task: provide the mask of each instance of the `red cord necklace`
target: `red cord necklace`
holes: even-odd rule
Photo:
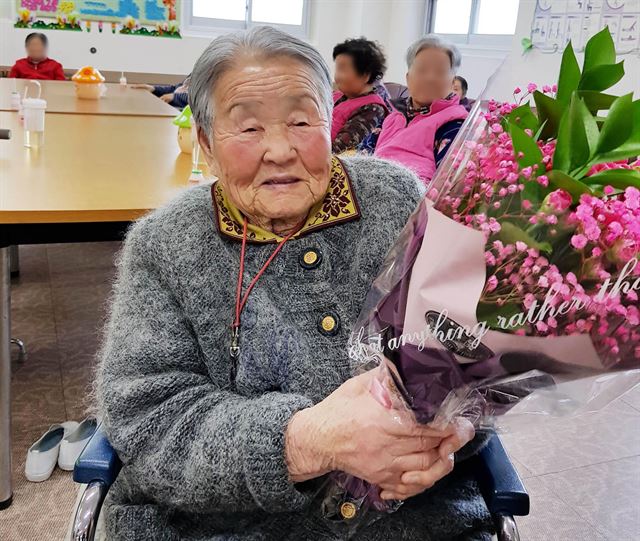
[[[242,288],[245,254],[246,250],[248,225],[246,216],[243,221],[243,237],[240,258],[240,262],[237,285],[236,297],[235,318],[232,324],[232,336],[230,350],[230,355],[234,362],[234,377],[235,375],[235,362],[239,356],[240,352],[239,342],[240,336],[240,319],[242,311],[254,286],[280,251],[286,242],[298,232],[304,224],[304,221],[286,236],[283,238],[269,258],[251,281],[243,297],[242,294]]]

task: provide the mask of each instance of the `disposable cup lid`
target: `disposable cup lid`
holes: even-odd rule
[[[47,105],[46,100],[37,98],[26,98],[22,100],[23,108],[46,109]]]

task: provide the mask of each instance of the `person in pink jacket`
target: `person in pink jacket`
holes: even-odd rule
[[[335,82],[337,89],[333,94],[334,104],[331,127],[332,151],[336,154],[348,151],[364,150],[361,146],[367,137],[375,130],[379,130],[384,119],[391,109],[388,93],[382,82],[382,78],[386,69],[386,59],[379,44],[362,37],[348,40],[335,46],[333,52],[333,57],[335,64]]]
[[[458,49],[434,35],[427,35],[409,47],[406,58],[408,69],[406,77],[409,93],[405,103],[397,104],[397,109],[386,117],[383,123],[374,154],[378,157],[399,162],[416,173],[425,184],[429,182],[468,114],[464,106],[460,105],[458,96],[452,92],[453,80],[461,62],[461,57]]]

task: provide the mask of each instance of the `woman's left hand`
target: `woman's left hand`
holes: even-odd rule
[[[381,498],[387,500],[403,500],[421,493],[433,485],[452,471],[454,466],[454,454],[472,440],[475,434],[475,430],[471,422],[466,419],[459,417],[445,429],[446,435],[439,446],[431,464],[425,471],[407,471],[402,475],[400,484],[386,485],[381,485]]]
[[[167,103],[170,103],[174,98],[174,94],[172,93],[168,93],[170,94],[165,94],[161,96],[160,97],[161,100]]]

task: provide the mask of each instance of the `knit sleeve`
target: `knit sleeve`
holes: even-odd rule
[[[298,489],[289,479],[284,453],[286,427],[294,412],[312,405],[310,400],[300,395],[272,392],[250,399],[215,385],[208,374],[197,339],[177,300],[163,279],[161,250],[153,249],[153,233],[143,220],[130,231],[119,262],[119,276],[116,284],[96,381],[98,407],[111,442],[123,462],[128,485],[147,500],[191,512],[228,512],[261,509],[270,512],[297,510],[307,505],[313,496]]]

